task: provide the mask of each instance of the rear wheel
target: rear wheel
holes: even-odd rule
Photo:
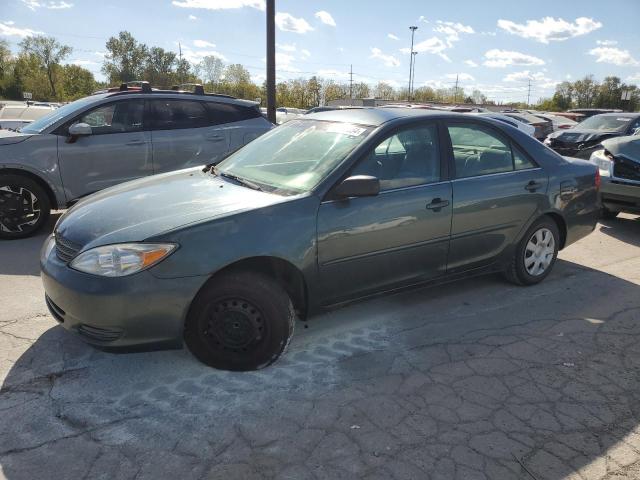
[[[48,195],[38,183],[27,177],[19,175],[0,175],[0,239],[16,239],[30,236],[37,232],[48,220],[51,207]]]
[[[618,215],[621,212],[615,211],[613,211],[603,207],[601,213],[601,217],[604,219],[615,219]]]
[[[293,333],[295,314],[291,300],[283,288],[267,276],[248,272],[226,273],[206,284],[195,298],[188,315],[184,334],[185,342],[194,356],[204,363],[212,367],[225,370],[244,371],[261,369],[275,362],[285,350]]]
[[[548,217],[542,217],[532,225],[517,246],[511,263],[505,273],[506,278],[513,283],[520,285],[531,285],[539,283],[550,273],[557,258],[560,238],[559,231],[556,223]]]

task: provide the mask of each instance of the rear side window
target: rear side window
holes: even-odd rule
[[[261,113],[258,108],[224,103],[206,102],[205,104],[209,113],[210,123],[213,125],[217,125],[236,122],[260,117]]]
[[[210,124],[207,110],[202,102],[186,100],[162,99],[151,101],[152,109],[152,128],[155,130],[163,130],[197,128],[204,127]]]
[[[514,169],[511,148],[508,142],[504,140],[490,130],[478,125],[468,124],[448,125],[448,129],[452,144],[456,168],[456,178],[464,178],[513,171]]]

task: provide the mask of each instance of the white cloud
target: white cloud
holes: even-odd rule
[[[542,72],[537,72],[533,73],[528,70],[523,71],[510,73],[503,78],[503,81],[508,82],[527,82],[531,80],[535,86],[543,88],[553,88],[559,82],[553,80],[549,78]]]
[[[214,48],[217,46],[216,45],[210,42],[203,40],[193,40],[193,45],[198,48]]]
[[[443,77],[450,80],[456,80],[456,78],[460,81],[475,81],[475,78],[471,75],[467,73],[459,73],[457,74],[453,73],[451,74],[447,74]]]
[[[0,22],[0,36],[15,36],[23,38],[36,35],[44,33],[27,28],[23,28],[15,27],[13,22]]]
[[[579,17],[573,22],[568,22],[561,18],[545,17],[541,20],[527,20],[526,24],[519,24],[509,20],[500,19],[497,23],[498,27],[510,33],[525,38],[529,38],[539,42],[547,44],[551,41],[562,41],[574,37],[587,34],[602,27],[602,23],[586,17]]]
[[[289,54],[280,52],[276,52],[276,64],[279,69],[285,70],[291,72],[296,72],[300,70],[292,66],[292,62],[295,60],[295,56]]]
[[[518,52],[497,49],[493,49],[485,52],[485,60],[482,65],[494,68],[503,68],[512,65],[520,66],[539,65],[544,65],[545,63],[542,59],[529,55]]]
[[[596,43],[597,45],[606,46],[613,46],[618,44],[618,41],[612,40],[597,40]]]
[[[54,9],[52,10],[63,9],[68,9],[73,7],[73,4],[65,1],[52,1],[26,0],[22,0],[22,2],[25,6],[33,11],[39,8]]]
[[[370,58],[381,59],[386,66],[391,67],[396,67],[400,65],[400,61],[392,55],[384,54],[379,48],[373,47],[371,50],[371,54]]]
[[[478,67],[478,65],[475,61],[471,60],[465,60],[464,63],[468,66],[473,68]]]
[[[317,11],[314,16],[320,20],[323,23],[330,26],[336,27],[336,23],[334,19],[330,13],[326,11]]]
[[[637,72],[637,73],[630,76],[625,79],[626,82],[633,82],[640,83],[640,72]]]
[[[464,25],[460,23],[448,22],[437,20],[437,25],[434,29],[435,32],[443,34],[449,47],[452,47],[453,42],[456,42],[460,40],[460,34],[463,33],[467,34],[471,34],[475,33],[472,27]]]
[[[444,52],[448,47],[444,41],[437,37],[432,37],[419,43],[414,46],[414,50],[420,53],[424,52],[437,55],[444,59],[445,61],[449,62],[451,61],[447,55]],[[403,48],[399,50],[405,54],[410,54],[410,48]]]
[[[189,14],[188,19],[192,21],[198,20],[198,17],[194,15],[190,15]]]
[[[303,57],[307,58],[311,57],[311,53],[310,51],[306,49],[303,49],[299,52],[301,53]]]
[[[290,52],[295,52],[297,49],[296,44],[282,44],[276,43],[276,47],[281,50],[283,51]]]
[[[393,40],[399,40],[399,37],[391,33],[390,33],[386,36],[389,36],[387,37]]]
[[[247,7],[254,8],[260,10],[265,10],[265,0],[180,0],[173,0],[172,5],[183,8],[192,8],[213,10],[236,9]]]
[[[324,77],[336,80],[348,80],[350,77],[350,73],[342,71],[330,69],[323,69],[316,72],[318,77]]]
[[[418,20],[418,22],[422,22],[423,23],[428,24],[429,22],[426,18],[425,16],[420,16]]]
[[[182,47],[183,58],[184,58],[191,63],[199,63],[204,57],[209,56],[214,56],[224,61],[229,61],[224,55],[219,52],[215,50],[206,49],[202,50],[194,50],[186,46]]]
[[[621,66],[636,66],[640,65],[640,62],[631,55],[629,51],[613,47],[598,47],[588,51],[589,54],[597,57],[596,60],[597,63],[606,63]]]
[[[83,66],[99,65],[97,64],[99,63],[91,60],[75,59],[77,60],[72,60],[70,63],[74,65]]]
[[[275,22],[278,28],[282,31],[286,31],[303,34],[308,32],[314,30],[304,18],[297,18],[288,13],[278,12],[275,17]]]

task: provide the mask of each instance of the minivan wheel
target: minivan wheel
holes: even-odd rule
[[[547,217],[542,217],[531,226],[516,247],[511,263],[505,273],[506,278],[513,283],[520,285],[532,285],[541,282],[551,271],[557,258],[560,238],[557,224],[551,219]]]
[[[48,220],[50,213],[51,205],[48,195],[40,185],[28,177],[17,175],[0,175],[0,239],[16,239],[30,236],[37,232]]]
[[[276,282],[265,275],[247,272],[226,273],[206,284],[198,294],[193,302],[186,320],[184,338],[189,349],[198,360],[214,368],[235,371],[247,371],[261,369],[273,363],[282,355],[290,340],[294,330],[295,314],[293,304],[284,289]]]

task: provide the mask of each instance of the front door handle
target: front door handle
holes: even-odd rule
[[[210,135],[212,136],[207,136],[206,139],[213,142],[219,142],[224,141],[225,137],[224,136],[214,135]]]
[[[146,143],[144,140],[138,139],[134,139],[136,140],[132,140],[126,143],[126,145],[131,146],[142,145]]]
[[[530,192],[534,192],[542,187],[542,184],[533,180],[532,179],[524,188]]]
[[[428,204],[426,206],[427,209],[436,212],[440,211],[443,208],[448,206],[449,205],[449,201],[440,199],[441,198],[435,198]]]

